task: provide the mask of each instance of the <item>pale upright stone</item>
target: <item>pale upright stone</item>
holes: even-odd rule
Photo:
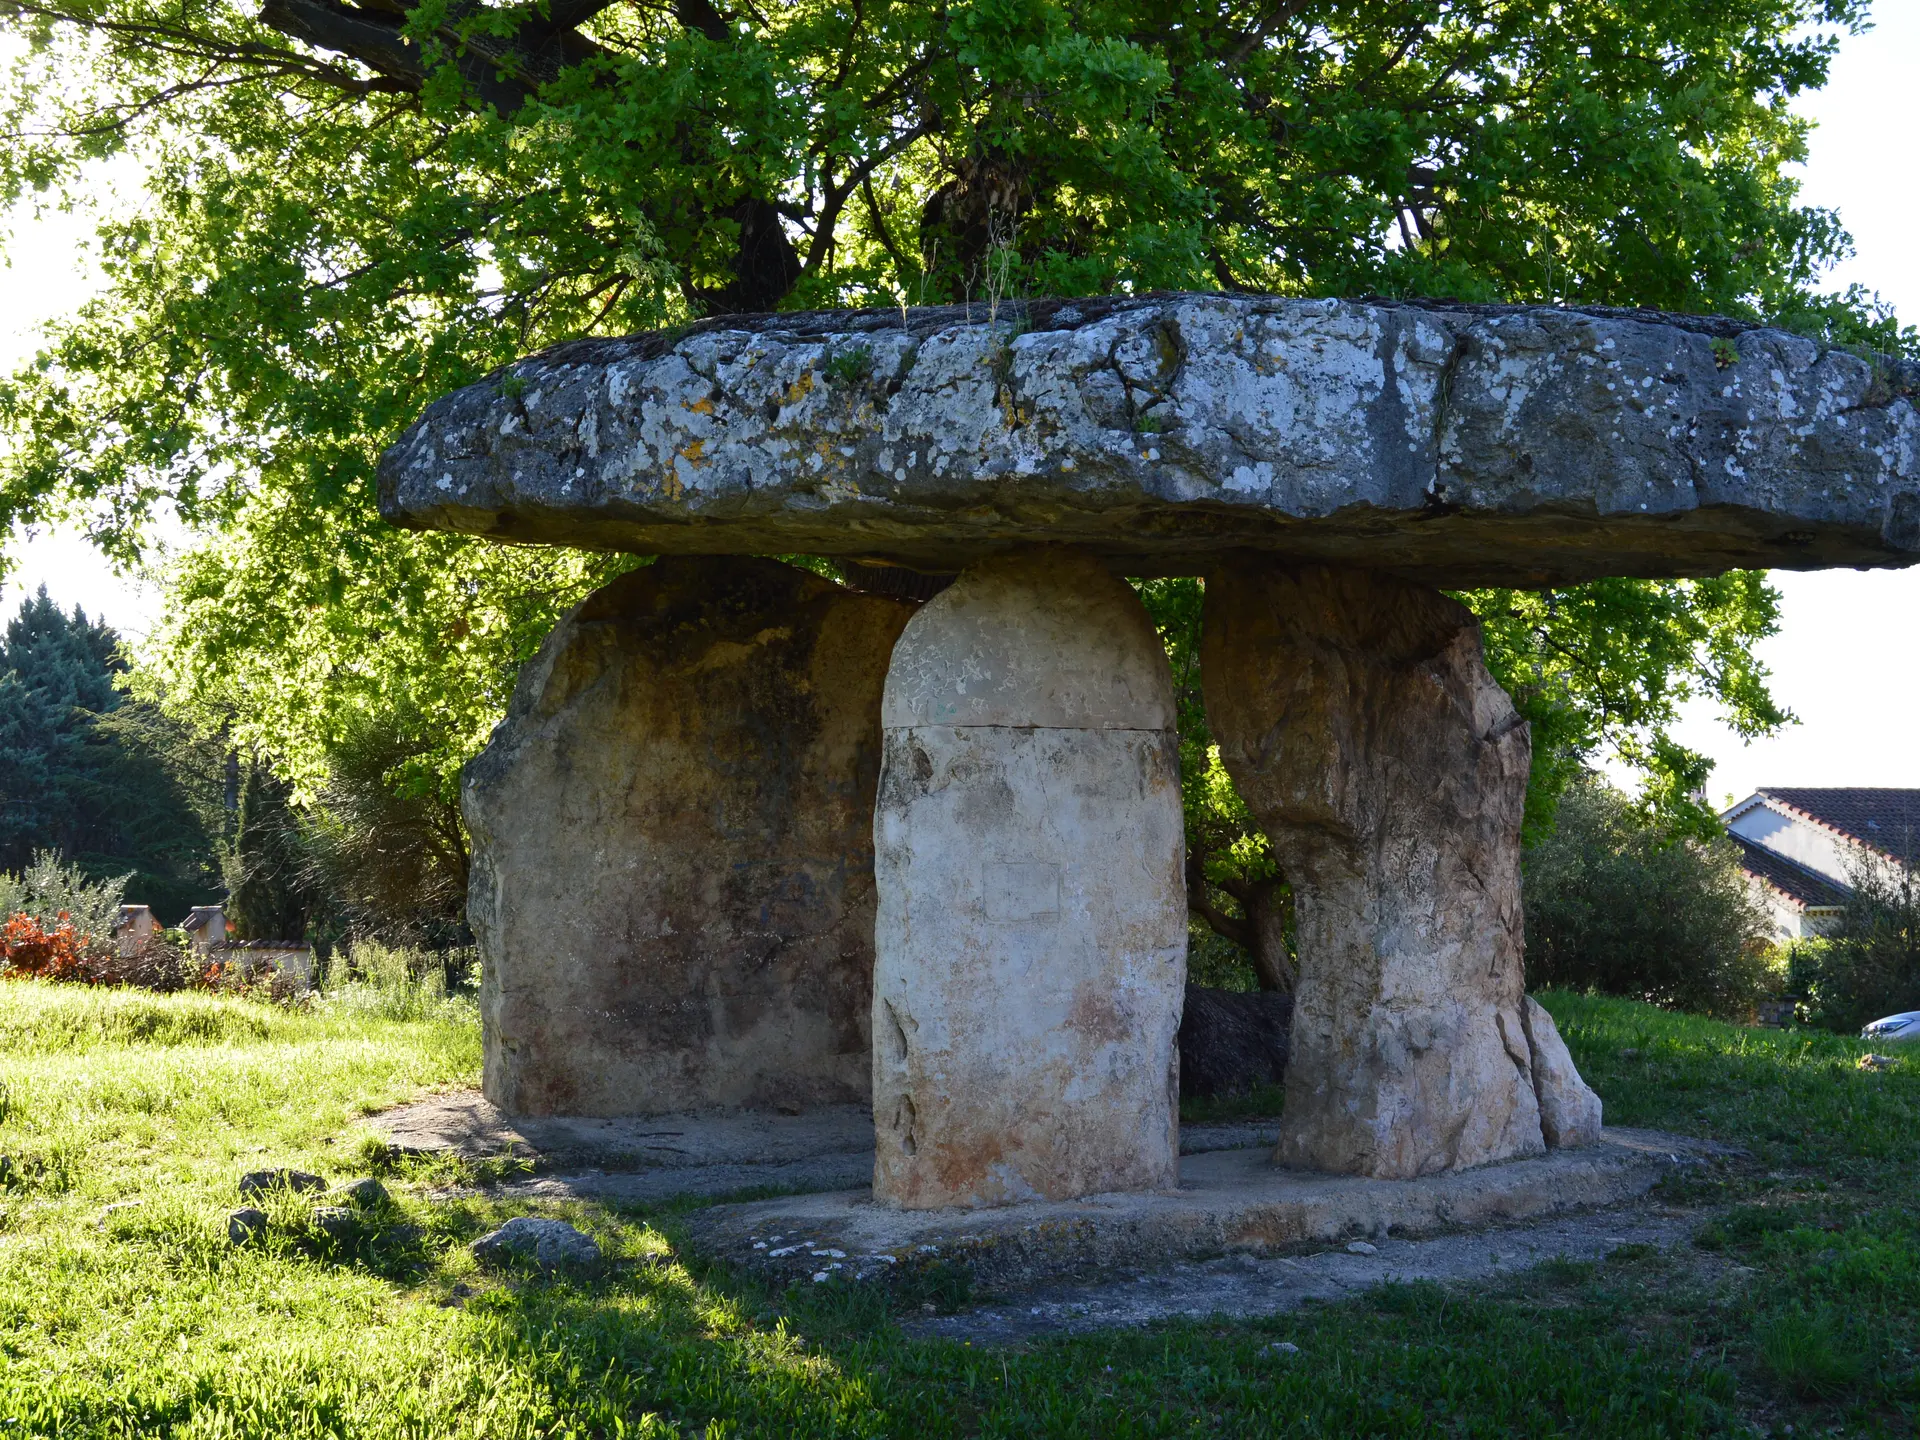
[[[1569,1148],[1597,1143],[1601,1139],[1602,1101],[1580,1076],[1550,1013],[1530,996],[1525,1001],[1524,1020],[1532,1055],[1532,1080],[1540,1106],[1543,1135],[1548,1147]]]
[[[1209,719],[1228,770],[1296,890],[1299,966],[1279,1163],[1387,1178],[1410,1177],[1541,1152],[1545,1147],[1523,991],[1519,837],[1530,756],[1528,728],[1484,665],[1479,627],[1466,608],[1434,591],[1374,573],[1248,560],[1229,562],[1209,579],[1204,628],[1203,680]]]
[[[1186,931],[1182,820],[1171,683],[1164,652],[1136,595],[1095,560],[1071,551],[1040,551],[977,565],[913,617],[895,650],[883,704],[884,756],[874,827],[878,908],[874,994],[875,1199],[907,1208],[987,1205],[1177,1185],[1177,1034],[1184,983]]]
[[[847,590],[802,570],[762,559],[665,559],[603,587],[558,627],[523,673],[509,715],[465,775],[463,801],[475,851],[469,910],[483,958],[484,1092],[510,1114],[614,1115],[739,1106],[758,1108],[867,1100],[873,919],[871,816],[879,763],[879,706],[888,657],[913,605]]]

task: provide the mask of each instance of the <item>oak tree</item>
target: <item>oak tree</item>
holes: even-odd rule
[[[566,605],[630,560],[518,550],[385,529],[371,503],[375,455],[431,399],[541,345],[730,312],[1176,287],[1642,305],[1759,317],[1844,343],[1913,343],[1871,295],[1822,295],[1818,276],[1848,245],[1836,216],[1795,200],[1806,129],[1790,102],[1823,81],[1837,36],[1866,22],[1859,0],[790,0],[0,0],[0,199],[86,206],[103,175],[136,174],[136,196],[98,210],[99,296],[49,328],[39,357],[0,384],[0,524],[79,518],[116,557],[138,556],[151,515],[167,509],[214,537],[177,578],[159,669],[196,684],[171,693],[216,707],[309,790],[324,782],[330,754],[374,719],[403,734],[396,784],[450,785],[504,702],[514,668]],[[1750,647],[1772,604],[1757,579],[1719,585],[1623,583],[1548,596],[1476,597],[1517,693],[1546,733],[1627,735],[1675,793],[1699,766],[1663,738],[1658,700],[1709,674],[1741,723],[1767,723]],[[1555,766],[1582,752],[1573,741],[1540,748]]]

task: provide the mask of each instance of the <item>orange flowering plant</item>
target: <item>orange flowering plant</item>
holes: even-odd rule
[[[30,977],[85,983],[101,982],[91,951],[91,937],[78,932],[67,912],[61,911],[51,929],[33,915],[18,912],[0,928],[0,974],[11,978]]]

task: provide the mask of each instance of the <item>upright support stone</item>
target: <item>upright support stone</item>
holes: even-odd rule
[[[859,1103],[868,1099],[873,913],[870,828],[879,763],[879,707],[888,658],[913,605],[849,591],[804,571],[758,558],[666,558],[600,589],[561,624],[523,673],[508,717],[465,775],[463,803],[475,850],[469,911],[483,956],[484,1093],[509,1113],[615,1115],[693,1109]]]
[[[1238,558],[1209,577],[1201,661],[1207,713],[1225,764],[1296,891],[1299,971],[1278,1163],[1385,1178],[1407,1178],[1543,1151],[1543,1098],[1559,1144],[1597,1139],[1600,1104],[1577,1075],[1544,1010],[1532,1013],[1523,991],[1519,837],[1530,758],[1528,727],[1485,667],[1478,624],[1464,607],[1437,592],[1374,573]]]
[[[1136,595],[1095,560],[1071,551],[1046,551],[978,564],[913,617],[895,650],[883,704],[884,757],[874,826],[878,907],[874,1001],[875,1200],[908,1208],[978,1206],[1177,1185],[1177,1036],[1184,985],[1186,933],[1182,821],[1172,690],[1165,654]]]

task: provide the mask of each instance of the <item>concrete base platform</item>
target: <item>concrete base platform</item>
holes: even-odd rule
[[[535,1177],[494,1187],[495,1194],[524,1199],[591,1199],[628,1204],[648,1204],[683,1196],[725,1196],[756,1190],[833,1191],[870,1186],[876,1154],[871,1112],[864,1106],[817,1107],[794,1115],[743,1112],[612,1118],[566,1117],[510,1118],[474,1090],[437,1095],[369,1117],[367,1124],[389,1144],[405,1153],[454,1154],[471,1160],[510,1155],[530,1161]],[[1260,1120],[1182,1126],[1182,1153],[1241,1148],[1272,1149],[1278,1121]]]
[[[1246,1253],[1036,1286],[943,1314],[930,1305],[902,1317],[902,1328],[910,1334],[983,1344],[1021,1343],[1043,1337],[1139,1326],[1170,1319],[1244,1319],[1288,1313],[1311,1303],[1335,1303],[1393,1284],[1471,1285],[1516,1276],[1549,1261],[1595,1264],[1621,1254],[1660,1252],[1677,1258],[1694,1274],[1720,1269],[1725,1263],[1689,1245],[1703,1217],[1647,1199],[1601,1210],[1418,1239],[1372,1241],[1373,1253],[1352,1253],[1342,1246],[1294,1256],[1257,1256]]]
[[[1413,1181],[1380,1181],[1277,1169],[1269,1162],[1278,1123],[1272,1119],[1181,1126],[1180,1190],[978,1210],[900,1211],[872,1202],[873,1126],[865,1107],[820,1107],[795,1116],[739,1113],[606,1119],[507,1117],[474,1091],[436,1095],[369,1118],[371,1127],[397,1148],[477,1158],[514,1153],[533,1162],[533,1177],[488,1188],[496,1197],[643,1204],[689,1195],[721,1196],[770,1187],[802,1192],[781,1199],[711,1206],[686,1218],[694,1243],[708,1253],[783,1280],[904,1278],[937,1267],[962,1269],[980,1294],[1025,1292],[1052,1284],[1070,1284],[1081,1305],[1100,1299],[1100,1277],[1143,1271],[1178,1274],[1182,1265],[1218,1259],[1265,1262],[1332,1248],[1335,1280],[1361,1282],[1376,1272],[1415,1275],[1401,1242],[1544,1222],[1632,1202],[1677,1168],[1727,1153],[1722,1146],[1645,1131],[1609,1128],[1599,1146]],[[1096,1323],[1117,1323],[1203,1304],[1233,1309],[1232,1296],[1147,1298],[1145,1289]],[[1640,1239],[1621,1213],[1575,1245],[1568,1236],[1546,1238],[1572,1253],[1603,1252],[1609,1237]],[[1288,1288],[1233,1271],[1264,1306]],[[1375,1256],[1347,1256],[1343,1246],[1359,1238],[1379,1248]],[[1392,1268],[1372,1262],[1395,1254]]]
[[[1668,1173],[1698,1161],[1714,1148],[1652,1132],[1608,1129],[1601,1145],[1450,1174],[1405,1181],[1384,1181],[1277,1169],[1265,1148],[1222,1150],[1181,1159],[1181,1189],[964,1211],[904,1211],[875,1205],[866,1189],[713,1207],[689,1218],[692,1237],[704,1251],[783,1280],[877,1280],[940,1265],[965,1270],[976,1288],[1007,1292],[1069,1276],[1166,1265],[1176,1261],[1235,1254],[1271,1255],[1363,1240],[1416,1237],[1610,1206],[1641,1196]]]
[[[524,1157],[543,1170],[579,1164],[622,1170],[698,1168],[712,1166],[773,1166],[843,1156],[862,1158],[870,1174],[874,1145],[872,1113],[865,1105],[823,1106],[788,1115],[748,1112],[612,1117],[509,1117],[476,1090],[442,1093],[368,1117],[367,1125],[397,1149],[417,1153],[450,1153],[473,1159],[512,1154]]]

